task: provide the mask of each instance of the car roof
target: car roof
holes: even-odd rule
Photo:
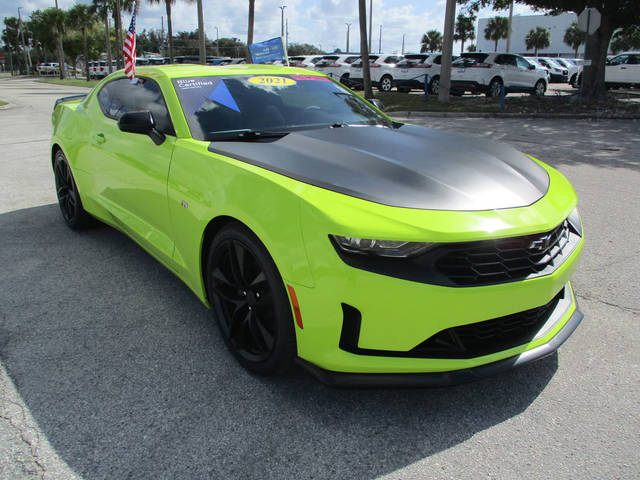
[[[136,67],[136,73],[140,75],[159,76],[165,77],[170,79],[175,78],[206,76],[249,75],[263,75],[276,74],[284,75],[291,74],[312,75],[325,76],[321,73],[308,70],[310,69],[273,65],[249,64],[233,64],[221,66],[202,65],[194,64],[174,64],[170,65],[161,65]]]

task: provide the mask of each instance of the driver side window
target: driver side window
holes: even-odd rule
[[[111,81],[102,87],[97,97],[101,110],[106,117],[118,120],[124,113],[147,110],[151,112],[159,131],[169,135],[176,136],[165,101],[159,86],[155,81],[142,77],[137,77],[137,83],[132,83],[127,77]]]

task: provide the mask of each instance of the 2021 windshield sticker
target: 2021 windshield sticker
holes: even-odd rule
[[[249,82],[257,85],[268,86],[286,86],[295,85],[296,81],[293,79],[288,77],[274,76],[255,76],[248,79]]]

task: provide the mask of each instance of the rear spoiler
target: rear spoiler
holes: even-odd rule
[[[54,105],[54,109],[56,108],[58,104],[66,102],[80,100],[84,99],[87,95],[88,94],[79,94],[77,95],[69,96],[57,99]]]

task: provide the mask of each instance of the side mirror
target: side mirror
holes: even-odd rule
[[[383,103],[378,99],[374,99],[376,98],[370,100],[370,102],[377,108],[382,111],[385,111],[385,108]]]
[[[148,135],[156,145],[162,144],[166,138],[164,134],[156,129],[155,122],[152,114],[148,111],[136,111],[124,113],[118,120],[118,126],[121,131],[125,132]]]
[[[536,67],[534,66],[536,65],[530,64],[529,65],[529,70],[535,70]]]

